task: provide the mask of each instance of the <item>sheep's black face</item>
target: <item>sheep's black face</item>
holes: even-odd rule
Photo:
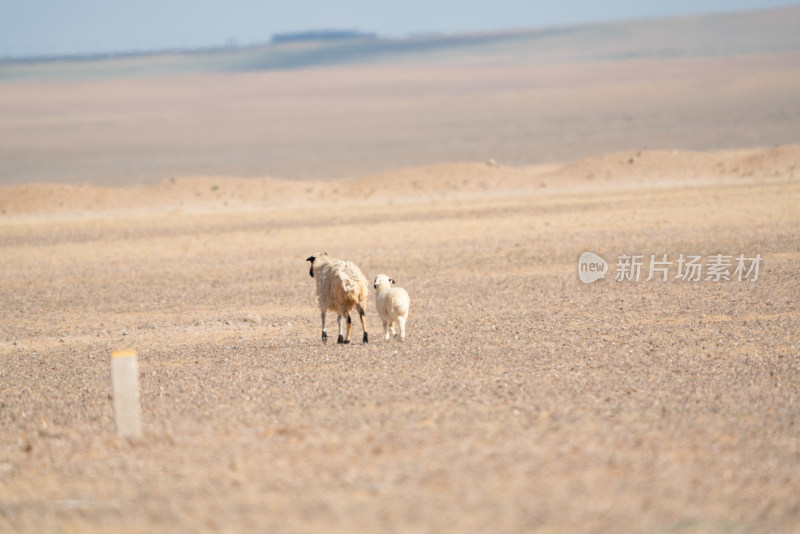
[[[311,266],[309,272],[310,276],[314,279],[314,263],[317,257],[320,256],[327,256],[327,252],[318,252],[313,255],[307,258],[306,261],[311,262]]]

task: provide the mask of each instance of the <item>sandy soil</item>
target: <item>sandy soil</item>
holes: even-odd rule
[[[800,528],[800,313],[798,309],[800,248],[800,146],[730,152],[620,152],[563,165],[518,168],[469,163],[417,168],[339,182],[288,182],[203,176],[126,189],[33,185],[0,188],[0,403],[0,531],[21,532],[379,532],[797,532]],[[412,295],[407,343],[381,343],[372,297],[367,312],[372,344],[322,345],[313,287],[304,258],[319,249],[357,262],[369,277],[387,272]],[[631,281],[614,281],[617,258],[623,254],[664,255],[676,263],[680,254],[762,256],[758,281],[681,281],[673,263],[669,280]],[[108,358],[113,350],[130,347],[139,351],[144,437],[136,443],[115,436]],[[596,252],[611,264],[607,279],[586,285],[578,279],[577,260],[582,251]]]

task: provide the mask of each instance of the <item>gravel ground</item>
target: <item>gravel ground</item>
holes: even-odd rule
[[[668,532],[800,532],[800,314],[798,310],[800,249],[800,186],[796,179],[755,177],[714,185],[658,184],[560,192],[528,190],[492,197],[426,199],[425,203],[374,201],[303,208],[131,211],[6,217],[0,225],[0,428],[0,531],[7,532]],[[313,283],[303,260],[318,249],[357,262],[369,278],[384,271],[410,292],[412,302],[406,343],[382,343],[372,294],[367,311],[372,344],[322,344]],[[665,255],[676,263],[680,254],[763,256],[758,281],[681,281],[673,263],[668,280],[639,281],[614,281],[617,259],[622,254]],[[109,363],[112,350],[138,349],[143,422],[141,441],[115,436]],[[594,251],[610,263],[607,279],[584,285],[577,276],[577,260],[582,251]],[[361,339],[359,322],[354,320],[354,339]]]

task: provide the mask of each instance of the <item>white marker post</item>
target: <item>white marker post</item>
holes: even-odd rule
[[[113,352],[111,358],[111,368],[113,391],[113,402],[117,432],[120,437],[141,438],[140,407],[140,398],[138,377],[137,354],[136,350],[119,350]]]

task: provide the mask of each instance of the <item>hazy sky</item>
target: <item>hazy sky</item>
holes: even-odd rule
[[[244,45],[267,42],[274,33],[315,29],[356,29],[393,37],[416,33],[477,31],[555,25],[627,18],[765,8],[796,4],[798,1],[764,0],[493,0],[329,0],[134,0],[0,0],[0,57],[95,53],[214,46],[229,43]]]

